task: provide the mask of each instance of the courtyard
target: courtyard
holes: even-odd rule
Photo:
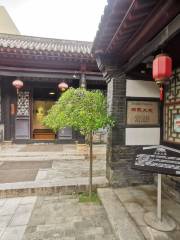
[[[167,214],[172,217],[176,224],[176,228],[170,232],[166,232],[158,231],[148,226],[144,220],[144,214],[149,211],[156,212],[156,185],[143,185],[135,187],[117,188],[109,188],[105,175],[106,169],[106,145],[94,144],[93,167],[93,187],[97,192],[101,202],[79,202],[79,193],[88,191],[88,184],[89,162],[87,151],[87,146],[83,144],[35,144],[1,144],[0,163],[1,180],[0,187],[0,240],[41,240],[45,239],[49,240],[53,239],[60,240],[124,240],[176,240],[180,238],[180,207],[177,202],[164,196],[162,202],[163,214]]]
[[[26,145],[6,144],[1,144],[0,161],[0,196],[25,196],[30,194],[41,194],[52,193],[62,191],[65,193],[70,192],[76,192],[83,191],[87,188],[89,176],[89,169],[88,150],[86,145],[66,144],[47,144],[30,144]],[[93,176],[93,184],[99,186],[107,186],[107,181],[105,175],[106,164],[105,159],[106,145],[94,145]]]
[[[90,0],[52,0],[0,0],[0,240],[180,240],[180,47],[180,1],[174,0]]]
[[[45,239],[50,240],[56,239],[57,240],[76,240],[92,239],[103,240],[101,239],[110,240],[115,240],[112,229],[106,216],[103,206],[94,204],[79,203],[76,196],[68,195],[58,195],[54,196],[30,197],[4,199],[6,200],[0,200],[0,240],[41,240]]]
[[[60,193],[58,194],[39,196],[31,196],[11,198],[0,199],[0,240],[41,240],[45,239],[50,240],[56,239],[67,240],[128,240],[178,240],[180,237],[180,206],[171,199],[163,198],[163,214],[167,213],[176,221],[176,229],[171,232],[166,232],[158,231],[148,226],[145,222],[143,217],[145,212],[150,211],[156,211],[156,191],[155,186],[145,186],[123,188],[114,190],[107,188],[102,188],[98,190],[99,196],[102,203],[80,203],[77,194],[71,194],[65,195]]]

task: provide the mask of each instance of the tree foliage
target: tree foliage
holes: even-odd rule
[[[60,129],[67,127],[71,127],[76,130],[79,130],[83,135],[87,135],[92,132],[105,127],[112,126],[114,123],[112,117],[108,116],[107,112],[107,108],[106,99],[101,91],[97,90],[92,91],[88,91],[82,88],[75,89],[71,88],[64,93],[62,95],[53,107],[52,107],[43,121],[46,126],[52,129],[56,132]]]
[[[82,88],[75,89],[71,88],[64,93],[62,95],[56,103],[50,110],[48,114],[43,121],[46,126],[54,130],[55,132],[66,127],[71,127],[76,130],[79,130],[83,135],[87,135],[89,138],[89,156],[90,160],[89,173],[89,196],[92,200],[92,176],[93,154],[93,150],[92,146],[93,144],[93,140],[92,136],[93,132],[101,128],[109,127],[113,126],[114,122],[112,117],[108,116],[107,112],[107,108],[106,99],[101,91],[97,90],[93,91],[88,91]]]

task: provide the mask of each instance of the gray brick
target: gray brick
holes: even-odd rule
[[[140,172],[130,169],[135,156],[136,151],[138,147],[129,146],[125,146],[125,139],[126,117],[126,75],[119,72],[114,69],[112,73],[112,67],[106,67],[111,70],[110,75],[106,75],[109,80],[108,85],[107,95],[108,107],[108,112],[113,115],[116,121],[116,124],[111,131],[109,131],[107,139],[108,139],[106,173],[107,177],[109,180],[111,185],[116,187],[119,186],[124,186],[141,184],[146,183],[152,183],[153,179],[152,175],[143,172],[143,177]]]

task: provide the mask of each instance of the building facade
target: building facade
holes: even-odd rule
[[[17,142],[51,141],[64,141],[69,142],[78,140],[81,141],[83,140],[79,133],[75,132],[69,128],[63,130],[55,133],[43,126],[42,119],[47,113],[49,109],[61,95],[58,84],[64,82],[70,87],[85,87],[88,89],[95,89],[106,90],[106,82],[103,80],[102,75],[99,71],[95,59],[91,53],[92,43],[87,42],[52,39],[6,34],[0,34],[0,122],[1,140]],[[20,79],[23,83],[23,87],[18,91],[13,85],[13,80]]]
[[[1,33],[12,34],[20,34],[20,33],[15,24],[6,10],[3,6],[0,6],[0,31]]]
[[[132,166],[137,154],[143,146],[159,145],[160,144],[180,150],[180,133],[179,129],[180,111],[180,50],[179,46],[180,38],[180,2],[175,0],[161,1],[142,1],[138,0],[132,1],[121,1],[113,0],[108,2],[101,20],[92,49],[97,61],[98,66],[107,82],[108,86],[107,94],[108,98],[108,110],[116,119],[116,125],[108,135],[107,166],[107,176],[112,186],[123,186],[147,183],[151,183],[154,179],[154,174],[143,171],[132,170]],[[164,97],[162,103],[159,98],[159,88],[152,77],[152,63],[155,57],[162,52],[167,54],[172,58],[173,66],[173,74],[164,88]],[[180,181],[178,177],[168,176],[164,176],[163,184],[167,192],[176,197],[180,202],[180,190],[179,185]]]

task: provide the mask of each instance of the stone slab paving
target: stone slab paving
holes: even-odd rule
[[[33,181],[35,180],[38,173],[38,169],[10,169],[8,170],[0,170],[0,182],[1,184],[6,183],[20,182],[27,181]]]
[[[35,161],[25,161],[22,165],[22,162],[18,161],[10,161],[6,162],[3,162],[3,163],[0,167],[1,170],[9,170],[10,168],[17,169],[33,169],[44,168],[42,169],[47,168],[51,168],[52,164],[52,161],[44,161],[46,162],[39,161],[33,162]]]
[[[59,196],[38,197],[35,205],[30,219],[25,231],[24,235],[23,240],[82,240],[117,240],[113,234],[112,229],[107,219],[107,217],[103,207],[98,204],[83,203],[79,203],[76,196],[68,195],[57,195]]]
[[[121,206],[123,205],[126,210],[134,221],[135,223],[143,233],[146,240],[179,240],[180,238],[180,204],[179,204],[171,199],[166,198],[164,197],[162,201],[162,205],[163,213],[165,213],[172,217],[176,222],[177,226],[175,230],[172,232],[161,232],[153,229],[147,226],[144,220],[144,213],[149,211],[153,211],[156,212],[156,187],[152,185],[144,185],[142,186],[122,188],[121,188],[114,190],[113,191],[119,199]]]
[[[24,234],[25,230],[30,218],[32,210],[34,206],[36,199],[36,197],[26,197],[22,198],[18,198],[0,199],[0,240],[21,240]]]
[[[21,144],[9,144],[1,143],[0,146],[0,160],[2,156],[3,157],[9,157],[13,156],[15,157],[22,156],[44,156],[49,155],[54,157],[55,156],[63,156],[70,155],[79,156],[83,154],[86,155],[88,150],[87,146],[83,144],[57,144],[49,143]],[[95,145],[95,143],[93,146],[93,150],[95,155],[102,155],[106,154],[106,145],[104,144],[99,144]]]
[[[88,185],[89,167],[89,161],[87,158],[87,147],[84,145],[62,144],[41,144],[19,145],[14,144],[10,145],[1,145],[2,149],[0,153],[0,197],[19,196],[32,195],[40,194],[53,193],[53,191],[57,192],[60,188],[67,187],[71,188],[75,187],[77,191],[82,190]],[[94,185],[103,186],[107,185],[107,181],[105,177],[105,172],[106,166],[105,155],[106,145],[95,145],[94,148],[95,158],[93,162],[93,169]],[[63,192],[67,194],[67,191]]]
[[[105,188],[107,189],[98,189],[98,193],[105,209],[109,220],[116,236],[118,240],[144,240],[144,236],[143,235],[139,228],[138,228],[134,222],[126,209],[123,205],[119,200],[113,190],[109,188]]]
[[[59,152],[63,151],[63,145],[61,144],[29,144],[31,145],[26,145],[19,150],[19,152],[49,152],[51,150],[53,152]],[[75,146],[73,145],[71,145],[70,148],[70,150],[75,150]]]
[[[163,211],[166,211],[172,218],[176,220],[177,226],[176,230],[172,232],[163,232],[157,231],[147,226],[144,221],[143,216],[144,212],[149,211],[156,210],[156,188],[153,186],[144,186],[115,189],[108,188],[100,190],[103,204],[106,204],[106,206],[87,203],[79,203],[76,194],[68,195],[55,194],[51,196],[27,197],[0,199],[0,240],[59,240],[137,240],[180,240],[180,205],[170,199],[163,198]],[[103,201],[104,196],[107,201]],[[107,208],[109,212],[107,215]]]
[[[39,169],[43,169],[45,168],[47,169],[52,167],[52,161],[23,161],[25,162],[19,161],[4,161],[0,166],[0,183],[9,183],[18,182],[29,181],[33,181],[35,180],[38,173]]]

